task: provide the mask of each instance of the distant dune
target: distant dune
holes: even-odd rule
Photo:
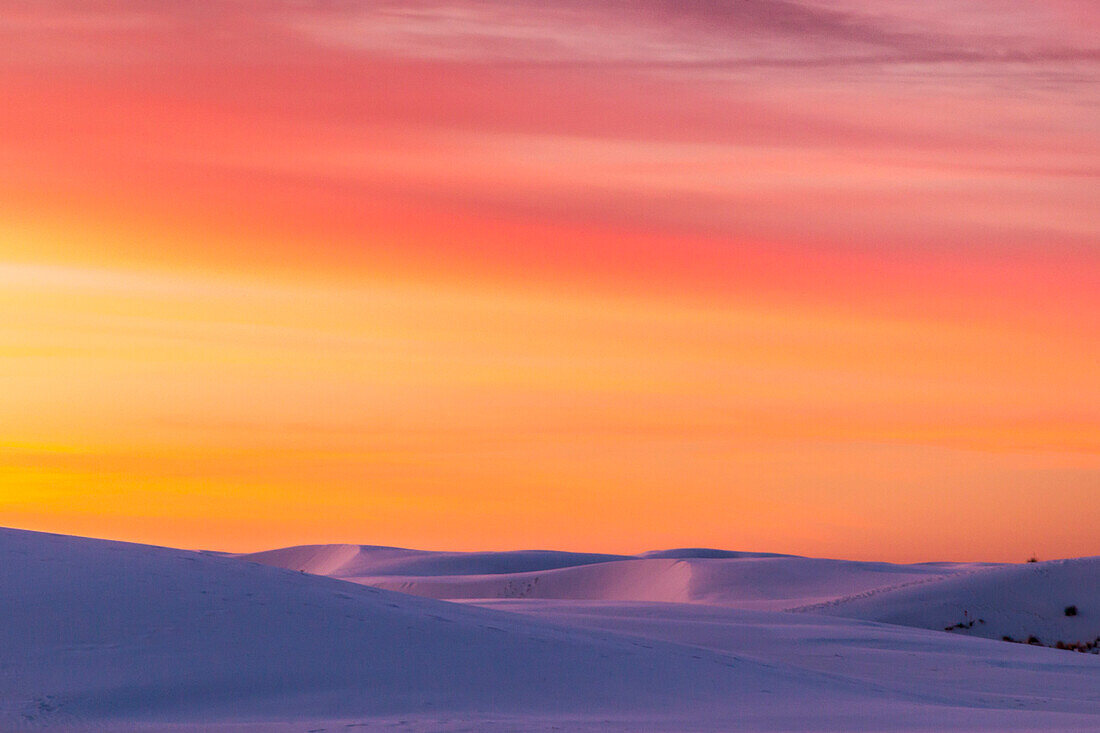
[[[660,552],[628,557],[547,552],[443,553],[344,545],[301,547],[237,557],[13,530],[0,531],[0,730],[277,732],[314,730],[501,731],[885,731],[1083,731],[1100,729],[1100,656],[963,636],[1008,627],[1029,613],[1057,631],[1095,626],[1098,558],[1022,566],[940,565],[901,566],[702,550]],[[413,589],[521,596],[451,603],[368,587],[360,571],[382,584],[408,584]],[[987,616],[986,624],[949,633],[910,627],[952,618],[952,604],[967,604]],[[1059,605],[1075,600],[1078,615],[1050,620]],[[323,576],[349,573],[356,582]]]
[[[335,577],[371,586],[432,598],[456,600],[523,599],[699,603],[751,610],[809,612],[906,625],[996,639],[1006,636],[1025,641],[1031,636],[1046,644],[1094,641],[1100,634],[1100,557],[1018,564],[966,563],[899,564],[806,558],[797,556],[702,549],[658,550],[629,557],[548,552],[441,553],[344,545],[289,548],[239,557]]]
[[[941,580],[996,565],[942,563],[909,565],[820,559],[766,553],[738,552],[701,548],[654,551],[631,556],[597,555],[538,551],[489,553],[428,552],[390,548],[333,545],[297,547],[239,556],[243,559],[340,578],[378,587],[440,599],[522,598],[713,603],[744,608],[781,610],[816,604],[829,604],[872,592]]]
[[[237,556],[255,562],[339,578],[373,575],[439,576],[444,575],[466,576],[523,573],[628,559],[629,556],[548,551],[477,552],[436,552],[387,547],[346,545],[299,546]]]
[[[785,555],[702,549],[677,549],[622,556],[540,551],[457,553],[339,545],[288,548],[238,557],[414,595],[451,600],[521,599],[700,603],[745,609],[808,612],[878,621],[996,639],[1006,636],[1023,641],[1033,637],[1043,644],[1093,642],[1100,636],[1100,557],[1018,564],[964,563],[924,563],[907,565],[808,558]]]

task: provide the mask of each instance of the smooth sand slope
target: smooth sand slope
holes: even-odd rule
[[[928,630],[810,614],[746,610],[697,604],[620,603],[563,601],[478,601],[483,606],[521,613],[570,626],[635,634],[648,639],[672,641],[845,677],[881,691],[884,697],[900,695],[965,707],[974,706],[1024,711],[1035,710],[1100,713],[1100,657],[976,638],[965,638]]]
[[[1100,726],[1100,657],[837,617],[710,605],[526,600],[446,603],[220,555],[0,529],[0,730],[172,730],[243,731],[320,730],[585,730],[650,731],[1097,730]],[[545,574],[613,567],[650,589],[673,581],[643,579],[648,566],[658,577],[687,562],[782,562],[784,558],[740,555],[704,558],[650,557],[606,560],[560,553],[478,553],[474,556],[338,546],[282,551],[315,569],[335,572],[372,554],[408,578],[412,562],[422,572],[489,568]],[[769,587],[766,596],[818,597],[822,588],[799,581],[792,592]],[[907,583],[920,572],[868,570]],[[963,578],[964,569],[931,569],[925,575]],[[707,582],[729,581],[723,570]],[[844,583],[845,592],[867,583]]]

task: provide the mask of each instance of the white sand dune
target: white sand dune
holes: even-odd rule
[[[849,683],[678,645],[654,644],[587,630],[557,627],[517,615],[439,602],[235,560],[185,551],[9,530],[0,531],[0,659],[0,730],[69,725],[104,726],[113,730],[125,724],[183,721],[238,722],[399,714],[425,716],[585,716],[629,720],[640,714],[654,720],[706,713],[705,718],[730,714],[763,689],[794,699],[813,690],[827,690],[839,700],[858,701],[864,693]]]
[[[444,599],[520,598],[673,602],[696,602],[776,610],[840,600],[885,589],[925,583],[996,566],[985,564],[934,563],[910,565],[818,559],[784,555],[697,549],[655,551],[634,556],[607,556],[535,551],[499,553],[435,553],[400,549],[334,545],[298,547],[240,556],[244,559],[325,575],[415,595]]]
[[[0,730],[171,731],[411,730],[818,731],[1083,731],[1100,729],[1100,657],[822,614],[879,600],[900,604],[904,593],[981,576],[991,569],[980,566],[893,566],[740,554],[666,553],[610,560],[563,553],[433,553],[350,546],[291,548],[255,558],[301,565],[292,571],[234,557],[12,530],[0,532]],[[627,603],[603,600],[490,600],[460,604],[421,598],[308,573],[378,572],[383,567],[426,582],[483,583],[541,576],[540,588],[560,583],[563,592],[692,597],[693,603]],[[798,614],[703,603],[709,597],[768,603],[829,597],[832,603]],[[1083,562],[1064,578],[1052,572],[1035,576],[1080,584],[1096,566]],[[481,575],[414,576],[410,571],[478,571]],[[762,584],[753,593],[737,584]],[[866,594],[869,587],[899,589]]]
[[[1004,635],[1024,641],[1033,636],[1046,644],[1094,641],[1100,634],[1100,557],[1019,564],[963,563],[925,563],[905,565],[699,549],[658,551],[634,556],[572,555],[568,553],[438,553],[341,545],[280,550],[240,557],[278,564],[289,559],[288,566],[403,593],[448,600],[512,599],[689,603],[726,606],[743,609],[808,612],[925,628],[1000,640]],[[1075,606],[1075,615],[1065,616],[1065,608]],[[513,573],[502,568],[521,568]]]
[[[833,600],[819,607],[807,609],[827,614],[935,629],[952,628],[951,633],[1000,639],[1004,636],[1025,640],[1032,635],[1044,643],[1096,641],[1100,636],[1100,557],[1083,558],[983,568],[945,578],[931,584],[914,585]],[[1074,615],[1067,616],[1065,610],[1073,606]]]
[[[484,552],[437,552],[388,547],[349,545],[328,545],[297,546],[238,556],[249,561],[340,578],[389,575],[422,576],[460,576],[506,574],[539,571],[626,559],[628,556],[544,551]]]

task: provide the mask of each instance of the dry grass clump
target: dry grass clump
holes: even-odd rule
[[[1083,653],[1100,654],[1100,635],[1091,641],[1081,641],[1067,642],[1059,640],[1052,644],[1045,644],[1034,635],[1030,635],[1026,641],[1022,640],[1018,640],[1008,635],[1003,635],[1002,640],[1008,642],[1050,647],[1056,649],[1072,651]]]

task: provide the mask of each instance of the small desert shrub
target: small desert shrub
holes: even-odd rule
[[[1024,642],[1007,635],[1001,637],[1003,641],[1015,643],[1023,643],[1057,649],[1100,655],[1100,636],[1092,641],[1068,641],[1059,640],[1051,644],[1045,644],[1033,635]]]
[[[1069,617],[1076,616],[1078,612],[1076,605],[1070,605],[1065,608],[1064,611],[1065,616]]]

